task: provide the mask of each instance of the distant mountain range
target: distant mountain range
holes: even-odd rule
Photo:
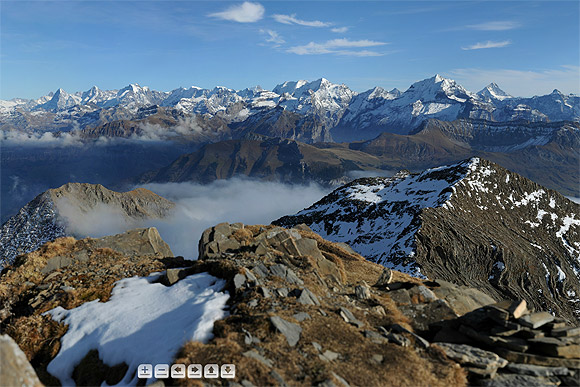
[[[312,82],[302,81],[282,83],[270,91],[257,87],[238,91],[222,87],[207,89],[195,87],[181,88],[168,92],[161,92],[133,84],[119,90],[100,90],[96,86],[87,91],[70,94],[61,89],[35,100],[16,99],[0,102],[0,130],[68,131],[78,129],[94,130],[111,122],[141,120],[162,111],[173,118],[200,116],[206,121],[216,118],[233,129],[244,128],[253,131],[265,123],[283,126],[281,122],[292,122],[292,129],[283,131],[286,137],[306,142],[327,141],[347,141],[369,139],[383,132],[406,134],[420,126],[425,120],[431,118],[449,121],[463,118],[480,119],[495,122],[527,121],[532,122],[580,121],[580,97],[573,95],[565,95],[556,90],[550,94],[528,98],[512,97],[493,83],[477,93],[470,92],[454,81],[437,75],[431,78],[416,82],[403,92],[396,89],[389,91],[377,87],[362,93],[356,93],[343,84],[334,84],[323,78]]]

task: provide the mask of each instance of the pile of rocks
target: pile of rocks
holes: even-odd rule
[[[431,329],[438,330],[432,341],[446,342],[439,344],[448,356],[463,365],[470,372],[471,380],[481,385],[492,386],[517,385],[571,385],[575,386],[580,384],[580,328],[567,325],[565,321],[547,312],[529,312],[525,301],[503,301],[474,310],[454,320],[448,320],[432,325]]]

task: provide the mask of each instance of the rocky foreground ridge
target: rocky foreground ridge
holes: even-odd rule
[[[117,280],[135,275],[146,276],[155,271],[165,270],[157,281],[170,289],[204,271],[225,281],[228,315],[213,324],[213,338],[204,342],[183,340],[184,344],[168,361],[178,363],[236,363],[236,382],[245,385],[442,385],[576,385],[580,368],[580,329],[571,327],[548,313],[529,313],[524,302],[498,303],[481,291],[445,281],[425,281],[378,265],[353,252],[347,245],[328,242],[303,225],[290,229],[273,226],[252,226],[222,223],[205,231],[199,243],[199,261],[188,261],[172,257],[154,229],[146,229],[106,238],[80,240],[61,238],[19,258],[14,264],[4,269],[0,277],[0,326],[23,350],[43,383],[53,385],[60,382],[46,370],[59,351],[68,328],[45,313],[59,306],[68,310],[97,299],[102,303],[112,302],[110,296]],[[115,384],[122,380],[134,380],[134,358],[116,364],[105,364],[100,360],[102,348],[87,348],[83,357],[69,376],[78,385]],[[164,380],[165,385],[198,384],[192,379]],[[206,380],[206,384],[230,384],[222,379]]]
[[[17,255],[33,251],[45,243],[67,235],[75,235],[74,227],[70,227],[71,220],[77,219],[92,212],[108,213],[129,224],[134,221],[150,218],[165,218],[176,205],[146,189],[140,188],[124,193],[112,191],[99,184],[69,183],[58,188],[49,190],[39,195],[3,224],[0,230],[0,267],[10,263],[15,259]],[[90,217],[84,220],[91,223]]]
[[[557,192],[545,188],[492,162],[477,158],[473,158],[456,164],[430,169],[418,174],[403,171],[391,178],[368,178],[356,180],[336,190],[308,208],[293,216],[287,216],[273,222],[284,227],[305,223],[322,236],[332,241],[348,243],[356,251],[372,261],[413,275],[445,280],[478,288],[496,299],[524,299],[536,309],[553,311],[571,321],[580,319],[580,207]]]

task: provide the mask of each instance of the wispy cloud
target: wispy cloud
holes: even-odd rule
[[[518,22],[514,21],[490,21],[492,22],[487,22],[476,24],[471,25],[467,25],[466,28],[475,30],[486,31],[502,31],[514,29],[519,27],[522,25]]]
[[[335,33],[343,33],[347,32],[349,28],[347,27],[340,27],[336,28],[332,28],[331,31]]]
[[[272,43],[275,47],[279,47],[280,45],[285,43],[285,40],[275,31],[268,29],[262,29],[261,28],[260,33],[269,36],[266,38],[266,42]]]
[[[509,41],[500,41],[496,42],[492,41],[488,41],[484,42],[479,42],[475,44],[466,47],[462,47],[463,50],[476,50],[481,49],[498,48],[505,47],[511,44],[511,42]]]
[[[319,21],[317,20],[313,21],[309,21],[298,19],[295,14],[290,15],[276,14],[272,17],[278,22],[284,24],[292,25],[292,24],[311,27],[330,27],[331,23]]]
[[[553,89],[557,89],[566,94],[571,93],[580,94],[580,66],[574,65],[564,65],[554,69],[532,70],[494,69],[466,68],[455,69],[446,74],[465,86],[468,90],[479,90],[491,82],[495,82],[501,86],[503,90],[509,90],[511,95],[520,96],[524,96],[541,95],[550,93]]]
[[[366,50],[357,50],[355,49],[380,46],[388,44],[385,42],[367,40],[357,40],[355,41],[343,38],[344,39],[335,39],[320,43],[311,42],[305,45],[291,47],[286,51],[300,55],[308,55],[331,54],[349,56],[358,56],[362,57],[369,56],[380,56],[385,54],[374,51]]]
[[[230,21],[233,21],[243,23],[249,23],[256,22],[262,19],[264,15],[265,11],[264,7],[260,3],[244,2],[243,4],[237,5],[232,6],[221,12],[213,13],[208,15],[208,16]]]

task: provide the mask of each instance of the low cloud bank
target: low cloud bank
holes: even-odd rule
[[[79,214],[78,207],[69,204],[59,205],[59,213],[65,217],[67,224],[67,232],[79,236],[99,237],[123,232],[129,229],[139,227],[156,227],[164,240],[168,243],[176,256],[180,255],[190,259],[197,258],[198,240],[205,229],[221,222],[252,224],[267,224],[282,216],[295,213],[313,204],[327,194],[329,190],[314,184],[308,185],[291,185],[240,178],[225,180],[219,180],[207,185],[188,183],[149,184],[142,186],[176,203],[174,214],[166,219],[151,219],[143,221],[128,220],[118,211],[101,204],[89,211]]]
[[[0,130],[0,136],[3,146],[51,147],[58,147],[83,146],[88,144],[101,146],[114,145],[133,143],[167,143],[185,138],[189,138],[198,136],[213,137],[219,136],[219,133],[210,128],[202,128],[197,122],[195,116],[180,118],[175,125],[168,127],[156,124],[146,122],[140,125],[138,133],[133,133],[127,137],[113,137],[101,136],[97,138],[84,138],[77,123],[74,129],[69,131],[47,132],[8,130]]]

